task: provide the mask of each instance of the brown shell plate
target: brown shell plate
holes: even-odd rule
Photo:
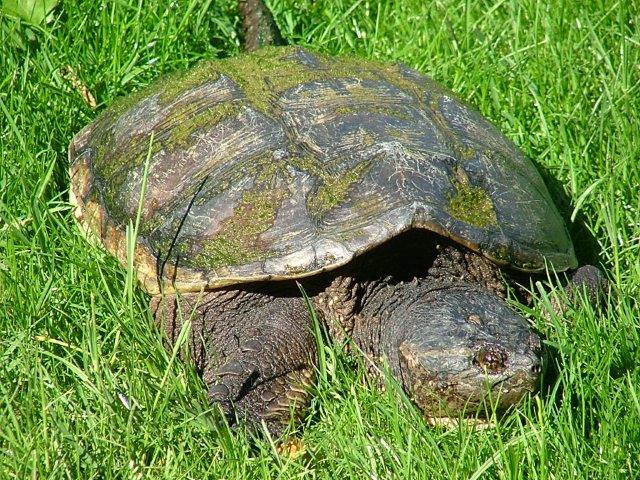
[[[542,271],[548,263],[558,271],[577,266],[574,251],[565,226],[538,172],[529,160],[489,122],[433,80],[400,64],[391,65],[356,58],[331,57],[296,47],[269,47],[236,58],[206,62],[187,72],[162,78],[148,88],[116,103],[75,136],[70,146],[71,197],[79,222],[126,264],[126,227],[140,217],[134,262],[139,278],[148,291],[198,291],[247,281],[302,277],[345,264],[355,256],[410,228],[423,228],[448,236],[499,263],[526,271]]]

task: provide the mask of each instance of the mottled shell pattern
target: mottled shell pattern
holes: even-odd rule
[[[160,79],[148,88],[116,103],[75,136],[70,147],[71,198],[79,223],[122,261],[126,262],[126,226],[140,217],[133,265],[147,291],[196,291],[251,281],[303,277],[341,265],[408,229],[423,228],[445,235],[503,265],[526,271],[539,271],[550,265],[560,271],[577,265],[568,232],[540,176],[530,161],[488,121],[430,78],[400,64],[387,64],[351,57],[332,57],[295,47],[269,47],[231,59],[204,62],[189,71]]]

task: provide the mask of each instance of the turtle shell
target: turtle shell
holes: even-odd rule
[[[386,64],[357,58],[331,57],[296,47],[269,47],[236,58],[204,62],[188,72],[162,78],[150,87],[116,103],[75,136],[70,145],[71,198],[78,221],[125,264],[127,253],[127,225],[137,226],[133,265],[147,291],[195,291],[250,281],[302,277],[339,266],[408,229],[421,227],[451,238],[502,265],[533,272],[551,265],[558,271],[577,266],[570,237],[542,179],[532,163],[487,120],[433,80],[401,64]]]

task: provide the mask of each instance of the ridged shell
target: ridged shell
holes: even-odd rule
[[[577,265],[568,232],[538,172],[529,160],[489,122],[432,79],[402,65],[391,65],[354,58],[329,57],[297,47],[271,47],[235,58],[206,62],[187,72],[160,79],[150,87],[115,104],[74,137],[70,147],[71,196],[79,222],[125,263],[126,256],[126,226],[140,216],[134,264],[147,291],[169,290],[194,291],[254,280],[302,277],[345,264],[354,257],[411,228],[424,228],[448,236],[501,264],[527,271],[541,271],[547,263],[560,271]]]

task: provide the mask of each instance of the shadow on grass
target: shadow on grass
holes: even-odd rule
[[[601,249],[596,239],[588,229],[586,219],[582,213],[578,212],[574,221],[570,221],[574,206],[574,200],[566,192],[563,183],[552,175],[549,172],[544,166],[534,159],[530,159],[544,180],[552,199],[564,221],[574,245],[576,255],[579,265],[585,265],[589,264],[598,266],[605,264],[599,253]]]

